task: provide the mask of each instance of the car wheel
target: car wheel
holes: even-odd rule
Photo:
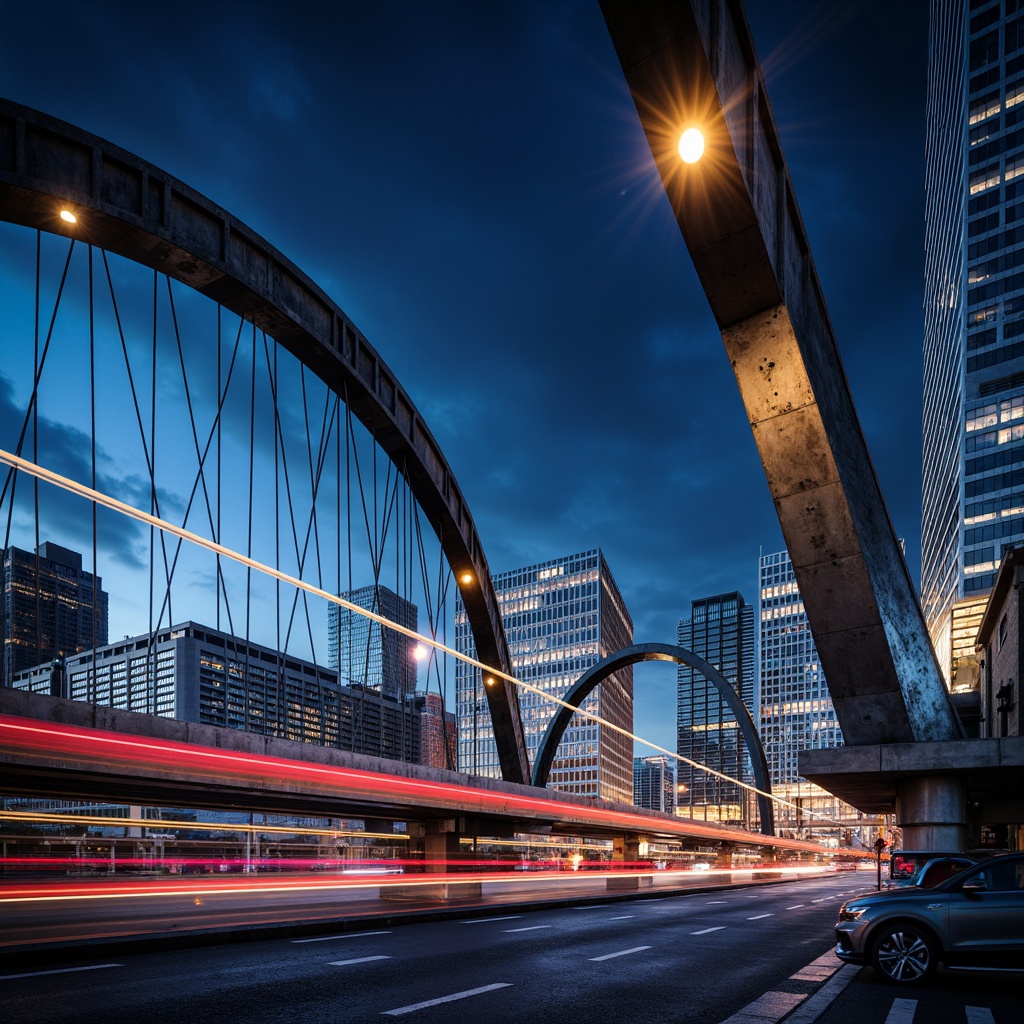
[[[934,940],[911,924],[897,925],[885,927],[872,942],[872,966],[887,981],[902,984],[912,984],[925,981],[935,970],[937,965],[937,952]]]

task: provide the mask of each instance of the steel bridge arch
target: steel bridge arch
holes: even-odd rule
[[[546,787],[557,748],[575,712],[590,693],[605,679],[619,669],[645,661],[666,661],[689,665],[714,684],[734,715],[751,756],[755,785],[761,791],[757,795],[762,834],[775,836],[773,803],[770,797],[771,782],[764,748],[749,711],[727,679],[709,662],[684,648],[674,645],[651,643],[630,646],[608,656],[586,671],[562,699],[572,707],[559,706],[539,745],[534,762],[532,781],[538,787]]]
[[[453,473],[419,412],[391,370],[336,303],[293,263],[245,224],[179,180],[133,154],[79,128],[0,97],[0,220],[84,241],[176,279],[252,323],[279,342],[346,402],[402,475],[437,536],[460,590],[479,660],[511,675],[511,663],[497,600],[477,530]],[[485,687],[502,773],[506,781],[528,783],[529,769],[516,690],[510,681]],[[66,207],[77,216],[77,224],[67,225],[59,216]]]

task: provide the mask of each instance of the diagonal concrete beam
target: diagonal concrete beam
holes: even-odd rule
[[[848,386],[788,174],[745,13],[739,0],[601,0],[602,10],[667,195],[725,343],[758,448],[846,744],[958,739],[961,729],[936,661],[917,596],[878,484]],[[705,155],[696,164],[683,163],[676,148],[683,129],[699,125],[706,139]]]

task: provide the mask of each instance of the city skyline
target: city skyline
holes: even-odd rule
[[[0,93],[101,135],[175,174],[254,227],[326,288],[383,355],[426,416],[468,499],[493,573],[593,545],[605,549],[635,620],[637,642],[670,642],[689,600],[706,593],[756,589],[757,552],[782,547],[779,529],[721,343],[661,194],[596,2],[480,10],[441,4],[426,12],[405,6],[302,5],[284,26],[269,5],[248,5],[243,26],[227,6],[204,17],[205,34],[161,23],[160,33],[124,4],[54,5],[75,47],[52,50],[47,13],[18,10],[0,47]],[[750,3],[748,12],[818,270],[882,486],[917,580],[920,434],[919,381],[926,10],[887,12],[893,31],[877,34],[868,6]],[[673,750],[674,674],[661,667],[637,666],[636,731]],[[879,83],[861,58],[866,37],[890,73]],[[899,117],[892,116],[892,90],[909,97]],[[116,582],[108,562],[100,571],[113,591]],[[138,632],[111,621],[111,633]]]

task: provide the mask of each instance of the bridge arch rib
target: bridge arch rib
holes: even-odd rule
[[[249,227],[182,182],[136,156],[78,128],[27,107],[0,98],[0,220],[78,239],[173,277],[250,322],[284,346],[343,400],[407,480],[411,491],[432,526],[459,586],[479,660],[511,675],[511,664],[496,596],[474,522],[447,460],[413,403],[389,367],[338,306],[311,279]],[[528,782],[530,772],[514,685],[504,680],[486,689],[503,777],[510,782]],[[73,226],[60,220],[60,209],[69,207],[78,219]]]
[[[684,648],[672,645],[651,643],[631,646],[610,655],[589,669],[562,699],[572,707],[559,706],[542,739],[535,758],[532,777],[533,785],[546,787],[557,748],[576,710],[601,682],[619,669],[645,661],[665,661],[689,665],[714,684],[734,715],[751,756],[755,785],[760,791],[757,795],[762,834],[775,836],[773,804],[770,797],[771,787],[766,755],[750,713],[729,681],[709,662]]]

